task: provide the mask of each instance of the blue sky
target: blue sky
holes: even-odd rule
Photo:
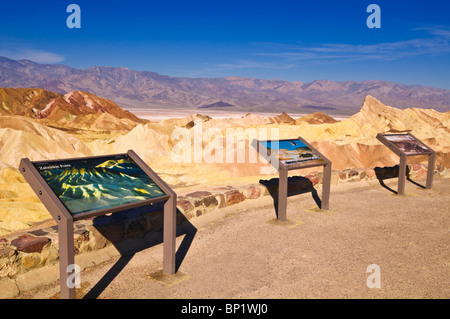
[[[382,80],[408,84],[420,84],[450,89],[450,1],[348,0],[285,1],[207,0],[164,1],[142,0],[112,1],[101,0],[39,1],[21,0],[2,3],[0,14],[0,55],[16,59],[28,59],[43,63],[59,63],[78,68],[88,68],[94,66],[110,66],[151,71],[166,75],[196,77],[219,77],[236,76],[306,82],[323,79],[336,81],[355,80]],[[81,11],[81,29],[70,29],[66,26],[68,4],[79,4]],[[381,10],[381,28],[368,29],[366,21],[370,14],[366,10],[369,4],[378,4]]]

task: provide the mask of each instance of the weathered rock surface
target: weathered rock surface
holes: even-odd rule
[[[26,234],[23,235],[15,239],[10,243],[17,248],[17,250],[28,253],[37,252],[41,252],[44,246],[48,244],[51,240],[49,238],[41,237],[36,237]]]

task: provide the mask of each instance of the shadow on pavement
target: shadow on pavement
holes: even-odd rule
[[[307,178],[300,176],[292,176],[288,178],[288,197],[291,196],[308,193],[310,192],[314,200],[320,209],[322,202],[318,195],[317,191],[314,187],[311,181]],[[278,198],[279,182],[279,178],[273,178],[269,180],[260,180],[259,183],[265,186],[268,190],[274,201],[274,206],[277,219],[278,217]]]
[[[399,176],[399,165],[394,165],[396,166],[388,167],[376,167],[374,170],[377,178],[381,186],[393,193],[397,194],[399,193],[395,190],[391,188],[384,183],[384,180],[394,178],[398,178]],[[418,183],[410,178],[410,169],[408,165],[406,168],[406,179],[410,182],[421,188],[426,188],[426,187]]]
[[[121,255],[119,259],[82,299],[97,299],[101,294],[128,264],[136,253],[146,249],[163,243],[163,212],[157,207],[149,211],[148,207],[139,208],[110,215],[111,216],[101,216],[94,219],[94,227],[103,236],[114,245]],[[175,259],[175,270],[178,271],[183,261],[187,254],[196,234],[197,230],[177,208],[177,220],[176,237],[185,235],[176,252]],[[125,237],[125,240],[117,241],[121,236]],[[151,227],[151,231],[147,230]],[[161,259],[161,266],[163,262]]]

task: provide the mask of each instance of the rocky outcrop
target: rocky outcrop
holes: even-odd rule
[[[339,122],[332,117],[326,114],[319,112],[314,112],[316,113],[309,114],[295,120],[295,124],[299,124],[302,122],[306,122],[306,123],[315,125],[316,124],[331,124]]]
[[[46,120],[66,126],[77,128],[81,128],[97,130],[131,130],[135,125],[147,123],[140,119],[128,111],[124,110],[110,100],[89,93],[78,91],[73,91],[63,95],[41,89],[26,89],[0,88],[0,115],[18,115],[36,119]],[[112,119],[106,122],[103,119],[107,115]]]
[[[258,134],[275,130],[280,139],[303,137],[330,160],[338,179],[352,169],[372,170],[376,167],[392,166],[398,163],[398,157],[375,138],[378,133],[411,132],[435,150],[437,155],[436,165],[442,172],[450,167],[450,112],[440,113],[432,110],[412,109],[401,110],[385,105],[372,96],[367,96],[360,112],[349,118],[338,121],[317,113],[295,120],[285,113],[275,116],[248,114],[242,118],[216,119],[196,114],[180,119],[173,119],[155,123],[138,124],[130,119],[119,119],[110,113],[112,109],[106,106],[106,100],[79,92],[57,96],[64,103],[72,103],[77,110],[91,109],[97,113],[79,115],[71,119],[61,119],[57,121],[46,119],[36,119],[31,115],[0,115],[0,199],[3,208],[0,212],[0,234],[31,228],[33,223],[49,217],[45,209],[21,175],[16,169],[21,158],[28,157],[31,161],[121,153],[132,149],[167,183],[175,189],[221,185],[226,182],[232,184],[236,181],[254,183],[275,171],[262,171],[272,167],[260,159],[249,142],[254,138],[258,138]],[[241,201],[248,191],[255,198],[260,190],[256,188],[238,194],[226,189],[210,196],[208,204],[203,198],[203,203],[185,202],[185,210],[192,208],[194,215],[205,214],[215,207]],[[44,90],[27,89],[22,91],[17,89],[10,92],[24,94],[21,101],[29,103],[22,110],[29,110],[32,104],[42,109],[55,96]],[[188,161],[175,161],[172,152],[185,142],[189,147]],[[223,153],[211,162],[206,162],[206,155],[213,139],[223,149],[213,149],[212,155]],[[408,158],[409,164],[426,164],[426,156]],[[174,137],[175,129],[181,130],[188,139]],[[315,176],[321,169],[307,169],[305,175]],[[193,153],[199,150],[203,156],[196,163]],[[357,178],[354,172],[348,177],[351,181]],[[196,135],[200,129],[199,140],[195,141]],[[214,136],[205,134],[209,130]],[[103,104],[105,113],[100,111]],[[101,130],[107,127],[108,133]]]
[[[35,252],[39,253],[42,252],[43,247],[48,244],[51,240],[49,238],[43,237],[38,237],[32,236],[28,234],[24,234],[15,239],[11,241],[11,245],[16,247],[17,250],[22,252],[29,253]]]
[[[17,168],[22,157],[27,157],[36,160],[42,160],[56,158],[67,158],[93,155],[91,150],[78,138],[64,131],[41,124],[31,119],[23,117],[5,116],[0,116],[0,161]]]

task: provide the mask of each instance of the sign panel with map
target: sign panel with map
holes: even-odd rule
[[[73,215],[130,204],[136,202],[149,200],[166,195],[162,189],[144,172],[128,154],[110,156],[47,162],[34,162],[34,166],[69,212]]]
[[[163,273],[169,275],[175,274],[176,206],[176,194],[132,149],[123,154],[43,161],[31,161],[27,158],[22,158],[19,169],[29,184],[56,222],[58,227],[60,278],[60,294],[62,299],[75,299],[75,287],[68,284],[76,271],[69,267],[75,263],[74,236],[74,221],[105,215],[164,201],[164,252]]]
[[[310,145],[308,145],[303,141],[299,139],[288,139],[290,140],[264,141],[260,141],[260,144],[266,148],[269,156],[275,154],[278,158],[280,162],[286,166],[295,166],[310,165],[319,164],[317,165],[325,164],[325,159],[321,157],[317,151],[312,149]]]
[[[384,138],[396,147],[401,151],[407,155],[414,155],[429,154],[430,150],[420,141],[415,138],[409,134],[385,134],[387,135],[382,135]]]
[[[252,143],[260,155],[264,158],[274,167],[278,170],[279,176],[279,183],[277,201],[277,219],[281,221],[286,221],[288,189],[288,172],[300,169],[304,169],[319,166],[323,166],[322,191],[322,200],[318,204],[321,209],[329,210],[329,205],[331,174],[331,170],[332,162],[301,137],[297,138],[278,140],[269,140],[265,141],[255,140]]]
[[[436,155],[435,151],[410,133],[383,134],[379,133],[375,137],[393,152],[400,157],[398,180],[398,189],[397,194],[404,194],[405,190],[405,180],[407,176],[406,170],[407,164],[407,158],[411,156],[422,155],[428,155],[427,178],[425,188],[430,189],[432,188]]]

